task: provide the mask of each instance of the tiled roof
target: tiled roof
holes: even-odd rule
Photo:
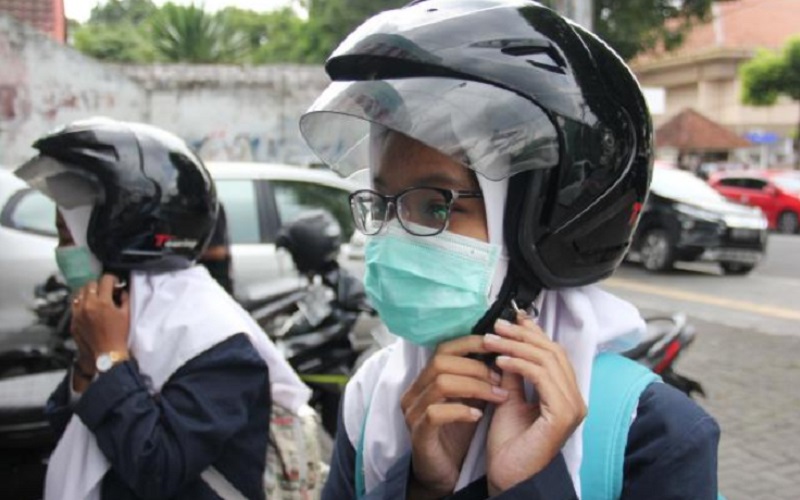
[[[779,49],[791,36],[800,36],[800,0],[730,0],[715,3],[708,21],[694,27],[686,36],[683,44],[676,50],[669,52],[657,50],[641,55],[634,60],[635,65],[662,59],[694,55],[721,49],[741,49],[752,50],[758,48]]]
[[[0,0],[0,12],[7,14],[49,35],[59,41],[63,42],[66,37],[66,20],[64,15],[63,0]]]
[[[694,110],[689,108],[684,110],[662,125],[655,132],[656,148],[669,147],[684,151],[727,150],[752,146],[749,141],[739,136],[732,131],[717,123]]]

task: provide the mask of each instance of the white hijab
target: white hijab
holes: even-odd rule
[[[157,394],[175,371],[194,357],[236,334],[245,333],[268,366],[273,402],[295,412],[309,400],[310,392],[256,322],[213,280],[205,268],[196,266],[180,271],[156,274],[133,271],[130,286],[131,300],[130,331],[128,344],[131,355],[135,358],[152,394]],[[100,499],[100,482],[111,465],[100,449],[94,436],[77,415],[73,416],[50,459],[45,484],[45,499]],[[76,245],[84,245],[90,206],[71,210],[60,209],[72,235],[80,235],[75,240]]]
[[[389,468],[404,454],[410,450],[410,439],[399,403],[402,395],[423,369],[433,352],[401,339],[372,356],[351,380],[345,395],[344,408],[345,428],[350,441],[357,450],[363,427],[364,436],[363,457],[366,491],[370,490],[383,481]],[[608,351],[620,352],[633,346],[646,327],[639,313],[631,304],[615,297],[593,285],[569,289],[544,291],[536,301],[540,313],[537,322],[547,334],[564,348],[575,371],[581,393],[588,405],[592,361],[599,352]],[[478,175],[486,207],[490,243],[503,245],[503,218],[508,180],[490,181]],[[492,412],[487,411],[478,426],[462,466],[456,489],[462,488],[486,474],[485,457],[486,435]],[[566,443],[562,451],[576,491],[580,497],[579,473],[582,455],[582,424]],[[496,297],[508,266],[506,248],[495,272],[490,298]],[[526,394],[531,398],[534,390],[526,382]],[[369,413],[364,427],[365,410]]]

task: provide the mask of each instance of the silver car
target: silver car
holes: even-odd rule
[[[243,303],[294,290],[302,284],[288,253],[282,249],[276,249],[274,242],[280,227],[307,209],[323,208],[331,212],[341,225],[343,242],[347,242],[355,230],[349,208],[349,193],[359,186],[328,171],[274,164],[209,162],[205,163],[215,180],[219,199],[225,206],[232,245],[232,262],[234,281],[234,295]],[[348,254],[350,249],[345,243],[341,252]]]
[[[54,249],[57,243],[55,224],[55,206],[53,202],[37,191],[31,189],[8,169],[0,168],[0,278],[0,339],[8,332],[16,331],[20,328],[29,325],[35,318],[32,308],[35,286],[44,282],[50,274],[57,272],[54,254]]]

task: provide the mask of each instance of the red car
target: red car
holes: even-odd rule
[[[733,201],[753,206],[759,207],[767,217],[770,229],[774,229],[782,233],[791,234],[796,233],[800,227],[800,171],[773,170],[771,171],[746,171],[724,172],[711,176],[708,183],[727,198]]]

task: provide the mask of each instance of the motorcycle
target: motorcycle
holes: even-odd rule
[[[341,244],[339,224],[327,211],[313,210],[303,214],[282,229],[275,245],[286,249],[290,254],[298,270],[307,280],[307,285],[301,290],[251,309],[250,313],[267,333],[302,379],[312,390],[310,405],[315,408],[321,417],[323,427],[332,437],[336,431],[340,401],[343,393],[343,388],[368,346],[359,340],[355,332],[369,328],[369,318],[374,318],[376,314],[369,304],[361,281],[339,265],[337,259]]]
[[[44,403],[63,377],[74,356],[75,346],[68,333],[69,319],[69,288],[52,276],[35,290],[35,308],[37,322],[13,336],[4,339],[0,348],[0,483],[7,498],[24,499],[42,498],[43,490],[43,481],[47,460],[56,442],[56,437],[43,413]]]
[[[705,397],[705,391],[700,383],[690,378],[675,372],[674,365],[679,356],[694,342],[696,335],[695,328],[689,323],[685,314],[678,313],[668,316],[654,316],[646,318],[647,330],[640,342],[633,348],[623,353],[623,355],[644,365],[662,377],[663,381],[680,390],[690,397],[696,394]]]

